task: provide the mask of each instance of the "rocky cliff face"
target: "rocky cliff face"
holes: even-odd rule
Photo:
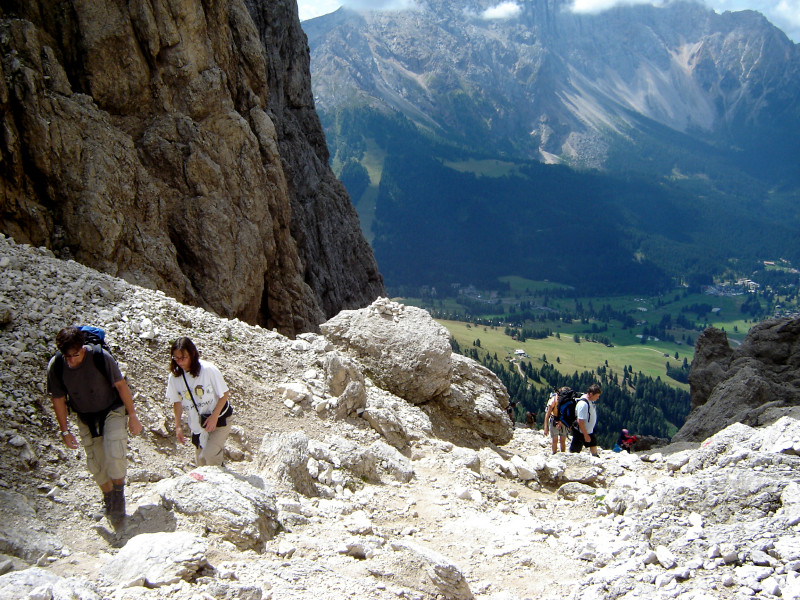
[[[733,349],[729,346],[725,332],[709,327],[698,339],[689,377],[692,409],[686,422],[672,441],[699,441],[736,422],[754,426],[769,423],[786,414],[800,416],[800,380],[797,373],[800,368],[800,319],[779,319],[762,322],[753,327],[740,347]]]
[[[382,279],[345,191],[327,166],[328,154],[310,90],[308,50],[293,1],[151,2],[41,2],[6,2],[0,12],[0,44],[3,54],[0,105],[4,134],[0,146],[0,229],[18,240],[52,248],[56,253],[228,316],[278,329],[288,335],[311,329],[340,310],[365,305],[383,291]]]

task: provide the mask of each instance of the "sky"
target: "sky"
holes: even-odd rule
[[[708,6],[718,12],[751,9],[762,13],[775,25],[782,29],[795,43],[800,43],[800,0],[701,0]],[[413,5],[414,0],[297,0],[301,21],[323,15],[334,11],[343,5],[355,9],[403,9]],[[650,0],[574,0],[574,10],[588,13],[599,12],[618,4],[627,3],[655,3]],[[483,17],[489,19],[511,18],[520,10],[516,0],[497,0],[497,4],[483,13]]]

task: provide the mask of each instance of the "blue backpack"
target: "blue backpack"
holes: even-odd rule
[[[580,395],[569,387],[562,387],[558,392],[558,420],[568,429],[573,428],[577,420],[576,411],[576,405]]]

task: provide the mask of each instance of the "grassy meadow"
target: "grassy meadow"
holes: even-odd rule
[[[524,350],[530,358],[521,358],[538,369],[542,366],[544,357],[562,373],[571,374],[575,372],[593,371],[607,363],[610,369],[621,375],[625,366],[632,367],[634,372],[641,372],[654,378],[658,377],[677,388],[688,390],[688,386],[666,377],[665,361],[670,361],[673,366],[679,366],[685,357],[690,363],[693,357],[693,347],[671,343],[649,341],[642,345],[638,339],[627,344],[608,347],[602,344],[586,341],[581,335],[579,344],[574,341],[573,334],[565,330],[559,331],[559,338],[554,335],[544,339],[517,341],[504,334],[504,328],[476,326],[457,321],[439,320],[464,349],[471,346],[480,339],[480,350],[497,355],[499,359],[514,358],[516,349]],[[674,358],[677,351],[679,359]]]
[[[741,307],[747,296],[711,296],[704,294],[688,294],[678,288],[674,293],[655,297],[624,296],[580,298],[568,297],[569,287],[550,282],[533,281],[514,276],[499,278],[509,289],[500,293],[479,293],[466,302],[463,298],[453,297],[432,300],[402,299],[407,303],[425,307],[434,313],[463,349],[474,347],[479,339],[478,353],[496,355],[499,360],[523,360],[540,369],[544,359],[566,375],[591,371],[605,365],[621,377],[625,366],[677,388],[688,391],[688,385],[666,376],[666,363],[675,368],[681,367],[685,358],[691,364],[694,352],[693,343],[705,327],[712,326],[725,330],[732,345],[740,344],[753,322],[743,318]],[[590,318],[559,319],[558,314],[589,314],[605,306],[632,318],[636,325],[625,328],[620,320],[612,319],[606,324]],[[505,333],[507,323],[513,328],[526,327],[535,330],[549,329],[554,333],[545,339],[516,340]],[[675,339],[670,341],[648,337],[643,341],[643,329],[658,326],[668,314],[673,322],[666,332]],[[538,314],[553,315],[552,319],[520,322],[517,316],[525,302],[535,307]],[[586,340],[594,324],[600,331],[594,335],[607,339],[611,346]],[[690,328],[680,328],[674,323],[681,315],[695,326]],[[502,325],[475,324],[479,319],[494,320]],[[703,305],[712,309],[699,315],[693,308]],[[465,316],[454,319],[441,316],[459,313]],[[528,357],[519,357],[514,353],[523,350]]]

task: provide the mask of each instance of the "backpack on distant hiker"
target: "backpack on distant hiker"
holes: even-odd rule
[[[123,404],[118,391],[107,370],[103,354],[103,350],[111,354],[110,349],[105,341],[105,331],[101,328],[94,326],[81,325],[76,327],[83,332],[85,345],[92,346],[92,355],[95,368],[102,373],[107,380],[115,396],[115,400],[110,407],[101,411],[89,413],[81,413],[74,408],[67,394],[67,406],[73,410],[90,429],[92,437],[102,436],[105,418],[109,411]],[[62,388],[66,390],[64,383],[64,371],[67,365],[62,354],[59,350],[55,356],[53,367],[53,373],[59,381]]]
[[[557,407],[557,421],[561,422],[568,430],[574,427],[577,419],[576,412],[576,405],[580,395],[569,387],[563,387],[558,390]]]

